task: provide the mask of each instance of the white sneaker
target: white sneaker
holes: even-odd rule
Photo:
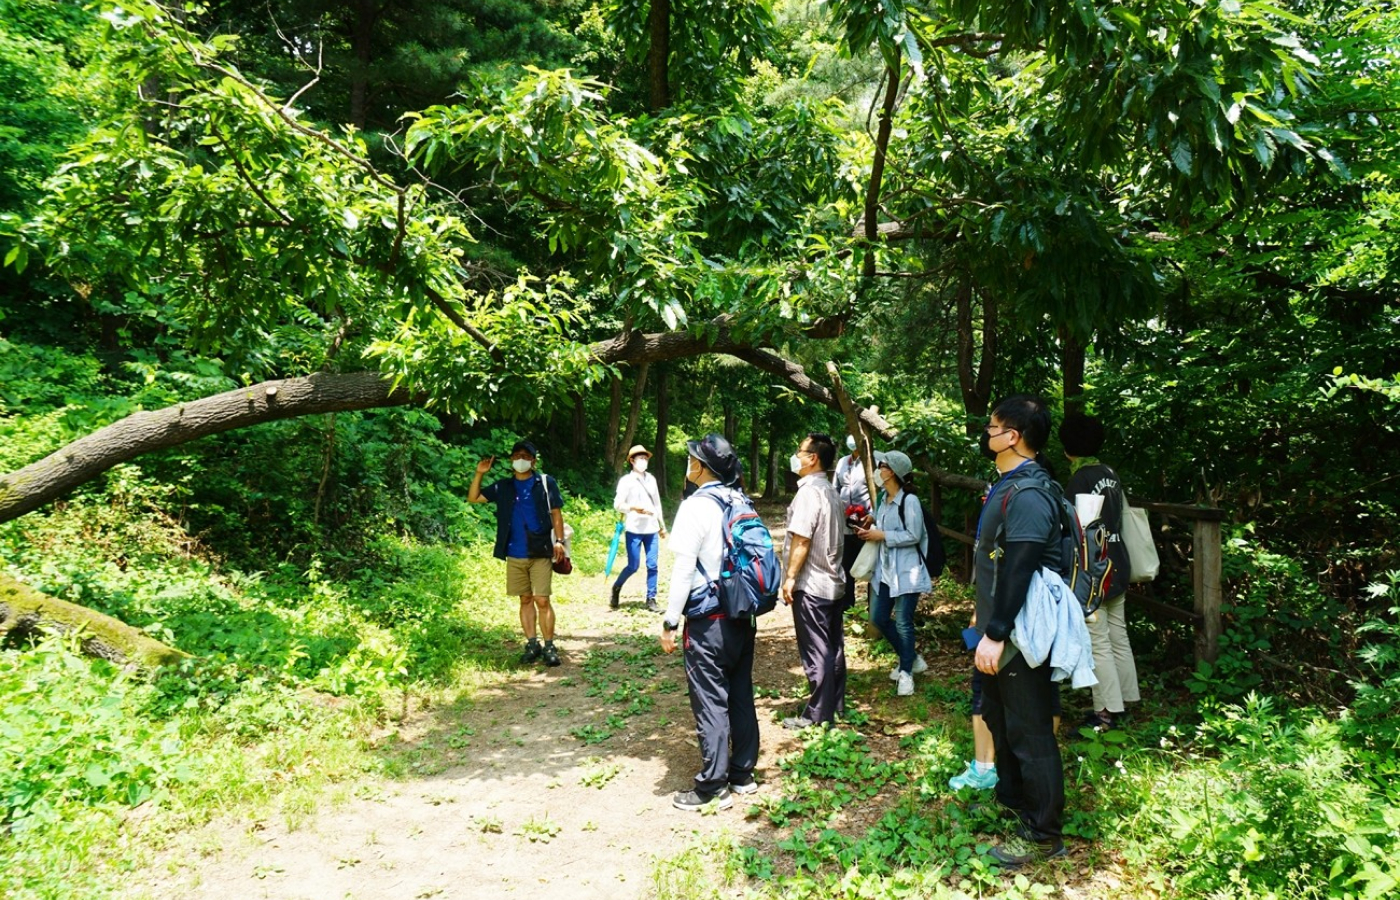
[[[917,655],[912,667],[911,674],[916,675],[921,674],[927,671],[928,666],[922,655]],[[896,682],[898,681],[900,670],[897,664],[890,672],[889,679]]]
[[[911,674],[903,673],[898,673],[896,693],[899,696],[908,696],[914,694],[914,682]]]

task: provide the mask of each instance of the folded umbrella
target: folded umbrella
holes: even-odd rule
[[[609,578],[614,564],[617,558],[622,537],[624,530],[624,523],[620,520],[616,525],[614,533],[609,550],[605,567],[605,578]]]

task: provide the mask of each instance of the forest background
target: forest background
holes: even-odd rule
[[[1148,668],[1194,701],[1140,730],[1141,744],[1098,743],[1089,763],[1122,777],[1078,826],[1103,840],[1134,841],[1143,885],[1169,896],[1382,896],[1400,884],[1400,695],[1397,425],[1400,421],[1399,8],[1360,0],[789,2],[294,1],[188,6],[0,0],[0,471],[0,601],[7,644],[0,658],[0,894],[63,897],[76,877],[96,891],[143,857],[128,839],[129,809],[154,806],[175,829],[235,794],[269,795],[269,774],[310,752],[350,761],[367,725],[513,664],[512,628],[471,604],[491,599],[488,517],[463,502],[475,460],[528,435],[565,487],[583,549],[601,556],[620,447],[650,442],[669,502],[679,498],[683,439],[718,430],[742,449],[751,490],[780,499],[785,458],[806,430],[845,431],[824,367],[835,361],[877,445],[909,450],[945,523],[966,531],[987,473],[975,443],[995,397],[1029,390],[1102,417],[1112,437],[1104,453],[1135,498],[1224,509],[1226,626],[1218,661],[1191,667],[1188,626],[1148,616],[1133,625]],[[58,625],[87,609],[111,616],[177,659],[152,675],[91,657]],[[1191,582],[1187,526],[1160,518],[1158,600],[1188,606]],[[21,617],[32,590],[77,605]],[[897,872],[869,871],[870,884],[896,892]],[[245,761],[212,763],[230,741]],[[324,774],[290,779],[310,793]]]

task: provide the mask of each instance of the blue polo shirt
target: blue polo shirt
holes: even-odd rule
[[[482,489],[482,496],[496,505],[497,532],[493,555],[497,558],[528,558],[526,534],[528,530],[537,532],[551,528],[550,510],[562,508],[562,499],[557,483],[552,476],[537,473],[526,479],[519,479],[512,476],[498,480]],[[542,483],[545,491],[539,490]]]

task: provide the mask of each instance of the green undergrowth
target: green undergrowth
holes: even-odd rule
[[[1074,728],[1071,709],[1059,736],[1066,775],[1065,833],[1071,856],[1014,873],[1001,873],[987,851],[1014,830],[1011,823],[983,806],[990,793],[950,792],[947,781],[971,754],[964,679],[919,678],[917,696],[891,700],[889,683],[882,676],[851,680],[850,701],[855,712],[844,725],[805,732],[797,749],[775,761],[780,774],[747,810],[776,829],[746,840],[725,833],[699,840],[679,856],[658,862],[653,873],[656,896],[663,898],[740,894],[758,900],[889,898],[1030,898],[1072,895],[1154,898],[1233,898],[1374,900],[1400,892],[1400,796],[1394,776],[1400,749],[1394,728],[1400,656],[1379,646],[1366,657],[1374,676],[1359,688],[1356,710],[1334,711],[1294,706],[1255,693],[1179,704],[1180,693],[1149,696],[1127,729],[1100,734]],[[955,633],[956,615],[925,619],[919,632],[925,649]],[[1399,608],[1366,629],[1392,639],[1400,633]],[[883,647],[859,637],[849,641],[852,654],[882,659]],[[1390,596],[1399,575],[1371,592]],[[1078,701],[1066,690],[1066,707]]]
[[[0,566],[42,592],[104,612],[194,656],[179,666],[146,678],[79,654],[75,638],[47,638],[0,648],[0,896],[17,899],[107,897],[121,872],[138,869],[216,816],[281,817],[294,826],[328,799],[327,789],[416,774],[402,755],[376,738],[422,707],[469,702],[474,690],[512,676],[519,652],[517,604],[502,596],[502,569],[486,539],[460,544],[433,543],[389,527],[356,549],[357,566],[335,547],[311,547],[253,571],[219,560],[163,512],[162,493],[130,466],[111,473],[105,491],[0,527]],[[607,528],[611,516],[576,498],[565,511],[580,532]],[[576,587],[564,580],[561,601]]]

